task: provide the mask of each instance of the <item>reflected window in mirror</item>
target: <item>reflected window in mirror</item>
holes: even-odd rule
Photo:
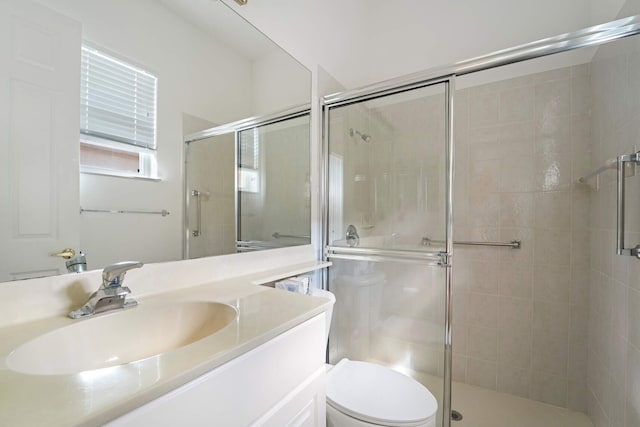
[[[293,114],[284,115],[257,125],[251,128],[238,131],[237,139],[238,149],[238,186],[236,215],[237,219],[237,251],[257,250],[306,244],[310,243],[310,115],[306,109]]]
[[[80,115],[81,152],[80,163],[82,172],[105,174],[109,175],[154,178],[156,174],[156,111],[157,79],[155,75],[126,61],[106,53],[96,48],[85,44],[82,48],[81,66]]]
[[[256,129],[251,129],[246,131],[239,133],[239,143],[238,153],[239,157],[238,182],[238,191],[244,192],[257,193],[260,191],[260,145],[259,134]]]

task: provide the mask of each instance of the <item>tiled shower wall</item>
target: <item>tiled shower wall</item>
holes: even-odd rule
[[[200,236],[189,238],[189,257],[194,258],[235,253],[235,146],[233,134],[226,134],[191,143],[187,160],[187,173],[190,187],[188,191],[197,190],[203,192],[201,203],[201,221]],[[191,232],[197,228],[197,206],[195,197],[190,196],[189,207],[187,214]]]
[[[437,85],[432,89],[420,89],[413,97],[402,94],[391,96],[388,101],[379,105],[358,104],[332,110],[330,125],[331,155],[341,157],[343,165],[343,189],[342,230],[331,229],[332,240],[344,239],[345,228],[349,223],[357,227],[360,237],[379,236],[388,237],[383,243],[385,247],[407,245],[417,248],[423,236],[439,239],[444,239],[445,143],[445,108],[444,85]],[[356,134],[351,135],[351,130],[363,133],[371,138],[366,142]]]
[[[462,89],[456,91],[455,128],[456,135],[454,220],[456,240],[496,241],[522,240],[522,249],[455,246],[454,254],[454,309],[453,318],[454,380],[577,410],[586,409],[586,380],[589,282],[589,188],[574,181],[589,169],[590,99],[588,65],[580,65]]]
[[[627,256],[614,255],[616,222],[616,183],[614,171],[608,171],[600,175],[599,188],[592,190],[590,212],[591,253],[588,364],[588,413],[596,427],[622,426],[629,427],[640,426],[640,260]],[[592,113],[592,167],[597,168],[607,160],[622,154],[629,154],[640,150],[640,38],[636,36],[600,47],[591,64],[591,75],[593,106]],[[626,243],[625,247],[635,247],[640,241],[640,168],[636,168],[635,176],[627,176]],[[627,2],[621,17],[638,13],[640,1],[635,0]],[[590,180],[591,186],[596,184],[596,180]]]

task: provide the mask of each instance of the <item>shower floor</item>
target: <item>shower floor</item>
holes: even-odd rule
[[[585,414],[531,400],[462,383],[453,383],[453,409],[461,413],[464,418],[460,421],[452,421],[451,427],[539,427],[593,427],[592,423]]]
[[[461,413],[463,417],[460,421],[451,421],[451,427],[595,427],[586,414],[520,397],[458,382],[453,382],[452,389],[452,409]],[[442,394],[442,379],[425,373],[413,371],[405,372],[426,386],[441,403]],[[442,420],[437,419],[439,426]]]

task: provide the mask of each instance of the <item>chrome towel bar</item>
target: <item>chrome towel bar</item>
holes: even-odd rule
[[[454,245],[482,246],[507,247],[514,249],[521,249],[521,240],[513,240],[509,242],[487,242],[465,241],[453,241]],[[444,244],[444,241],[434,240],[427,237],[423,237],[421,244],[424,246],[430,246],[433,244]]]
[[[281,238],[285,238],[304,239],[310,239],[310,236],[308,235],[293,235],[281,234],[277,232],[276,232],[272,234],[272,237],[276,239]]]
[[[606,171],[612,169],[616,169],[617,165],[617,159],[608,159],[602,166],[579,178],[578,182],[582,183],[586,183],[592,177],[597,176]]]
[[[132,210],[120,210],[98,209],[86,209],[81,207],[80,212],[81,214],[86,212],[91,213],[100,213],[123,214],[144,214],[161,215],[164,217],[170,215],[170,212],[166,210],[156,211]]]
[[[412,250],[382,249],[335,246],[325,246],[325,256],[329,259],[361,260],[364,261],[386,261],[416,263],[424,265],[432,265],[447,266],[447,258],[445,253],[438,251]]]

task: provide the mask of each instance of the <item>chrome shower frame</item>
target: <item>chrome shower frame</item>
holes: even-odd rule
[[[446,81],[447,98],[446,113],[447,126],[446,190],[446,232],[445,251],[432,254],[431,262],[438,254],[443,261],[438,264],[446,269],[445,284],[444,374],[443,379],[444,383],[442,407],[443,413],[442,427],[451,427],[452,339],[452,309],[453,223],[453,186],[454,166],[453,162],[455,141],[454,134],[454,120],[455,85],[456,77],[582,48],[597,46],[640,33],[640,14],[625,18],[502,50],[493,53],[425,71],[411,74],[364,87],[325,96],[322,100],[323,143],[322,180],[321,191],[323,227],[322,237],[323,257],[326,261],[330,248],[328,240],[328,203],[329,127],[328,112],[330,108],[346,105]],[[391,258],[388,253],[377,253],[373,249],[366,254],[351,251],[347,248],[339,248],[343,259],[389,260],[433,264],[426,260],[417,260],[414,253],[394,253]],[[324,288],[328,285],[325,274]]]
[[[335,259],[369,261],[389,261],[445,268],[445,317],[443,394],[443,418],[447,421],[442,425],[449,426],[449,420],[444,415],[451,412],[452,350],[451,314],[452,296],[453,204],[453,166],[454,153],[453,134],[454,130],[453,113],[453,106],[455,87],[455,76],[445,76],[396,86],[392,85],[381,90],[375,90],[370,93],[361,93],[355,98],[348,97],[331,101],[325,98],[323,104],[323,186],[323,255],[325,262],[329,257]],[[445,112],[445,198],[445,249],[429,251],[390,250],[366,248],[330,246],[328,240],[328,207],[329,125],[328,110],[344,106],[439,84],[444,84]],[[328,289],[327,275],[325,274],[323,288]]]

